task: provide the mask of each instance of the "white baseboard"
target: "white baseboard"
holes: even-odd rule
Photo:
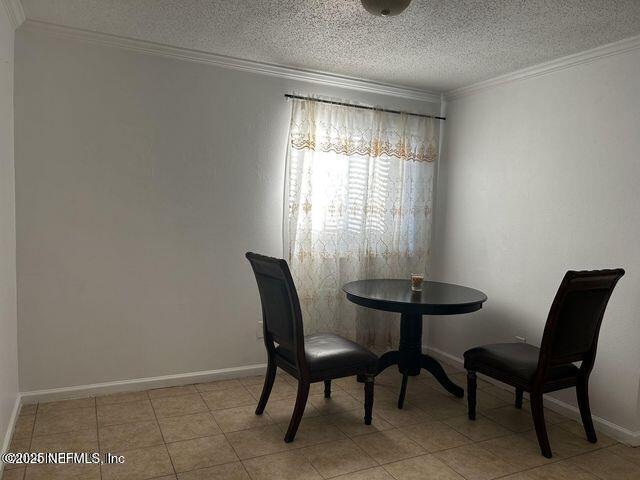
[[[39,402],[77,398],[131,391],[136,391],[157,388],[205,382],[263,374],[266,370],[266,364],[255,364],[244,366],[213,370],[154,377],[150,377],[93,384],[23,392],[19,395],[23,404],[31,404]]]
[[[13,410],[5,433],[3,443],[0,452],[6,452],[9,448],[13,433],[16,422],[17,421],[21,404],[21,399],[20,394],[18,394],[15,401]],[[4,468],[4,462],[0,461],[0,477],[1,479]]]
[[[130,391],[134,391],[204,382],[264,374],[266,370],[266,364],[255,364],[238,367],[162,376],[142,378],[85,385],[23,392],[18,394],[0,452],[4,452],[8,450],[21,405],[47,401],[62,400]],[[0,461],[0,478],[5,465]]]
[[[632,431],[598,416],[592,415],[595,429],[621,442],[631,446],[640,446],[640,431]],[[545,395],[545,406],[551,410],[579,422],[581,421],[579,410],[576,406],[567,403],[549,395]],[[435,358],[439,360],[462,368],[464,362],[462,358],[450,354],[441,350],[425,346],[423,346],[423,350]],[[482,379],[491,383],[499,387],[504,388],[504,384],[492,378],[479,374]]]

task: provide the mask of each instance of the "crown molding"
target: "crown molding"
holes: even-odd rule
[[[203,51],[179,47],[121,36],[102,33],[28,19],[25,24],[26,28],[35,29],[59,36],[106,46],[114,47],[146,54],[172,58],[276,77],[356,90],[369,93],[393,96],[434,103],[440,103],[439,94],[419,89],[370,81],[364,79],[290,67],[236,58]]]
[[[14,30],[20,27],[24,23],[26,19],[24,10],[20,0],[0,0],[4,6],[6,12],[10,22]]]
[[[640,36],[635,36],[575,54],[563,57],[519,70],[487,80],[449,91],[445,95],[447,100],[451,100],[483,91],[502,85],[513,82],[525,80],[548,74],[565,69],[588,63],[611,56],[626,53],[640,48]]]

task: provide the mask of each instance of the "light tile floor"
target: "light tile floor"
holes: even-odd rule
[[[363,387],[352,378],[333,381],[331,400],[323,399],[323,383],[313,385],[303,421],[293,444],[282,442],[295,399],[295,379],[279,372],[265,415],[255,416],[254,411],[264,378],[255,377],[23,406],[11,444],[11,451],[52,452],[109,452],[126,456],[125,465],[94,466],[76,465],[21,466],[6,465],[3,480],[75,479],[242,480],[292,479],[395,480],[433,479],[444,480],[487,480],[498,478],[513,480],[611,480],[640,479],[640,448],[626,447],[600,433],[598,444],[587,443],[581,425],[550,411],[546,413],[554,459],[540,456],[527,403],[521,411],[513,407],[513,393],[479,380],[478,419],[473,423],[466,418],[466,400],[451,397],[426,373],[410,379],[405,409],[399,411],[395,406],[400,377],[393,368],[377,377],[373,425],[363,425]],[[447,366],[455,381],[464,384],[464,375]]]

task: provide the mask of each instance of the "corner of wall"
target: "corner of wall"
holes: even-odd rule
[[[3,61],[0,65],[0,74],[7,80],[2,82],[7,91],[2,93],[2,98],[9,98],[8,102],[0,104],[0,122],[2,126],[0,146],[0,180],[3,184],[1,189],[0,208],[0,285],[0,359],[0,436],[3,440],[2,451],[8,449],[20,406],[20,398],[18,384],[17,345],[17,310],[15,220],[15,190],[13,104],[13,60],[15,31],[24,20],[24,12],[19,0],[1,0],[0,15],[0,33],[2,48],[0,52]],[[0,475],[5,466],[0,461]]]
[[[22,5],[21,0],[0,0],[3,5],[8,19],[14,30],[20,27],[26,20],[26,16]]]

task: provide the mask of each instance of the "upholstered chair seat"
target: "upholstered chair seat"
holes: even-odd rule
[[[367,373],[372,375],[376,375],[378,357],[370,351],[358,344],[343,337],[330,333],[320,333],[304,337],[304,349],[311,380],[323,380],[328,376],[335,378]],[[291,365],[295,365],[295,353],[278,345],[274,351]]]
[[[470,349],[464,353],[464,363],[466,369],[488,374],[497,371],[512,376],[514,380],[529,383],[533,381],[537,371],[540,349],[532,345],[524,343],[504,343],[487,345]],[[578,368],[573,363],[552,367],[547,371],[546,380],[556,380],[573,377],[578,373]]]

